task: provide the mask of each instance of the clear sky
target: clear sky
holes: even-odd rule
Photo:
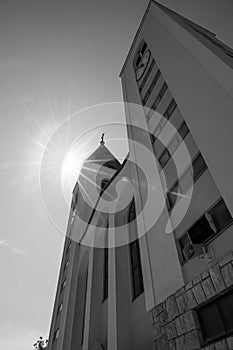
[[[104,0],[8,0],[0,2],[0,176],[0,191],[1,221],[0,244],[0,274],[1,278],[0,299],[0,350],[30,350],[34,341],[41,335],[47,336],[51,317],[64,237],[58,232],[47,216],[42,203],[39,182],[39,173],[42,156],[49,138],[60,124],[71,114],[97,104],[122,101],[119,73],[139,23],[148,4],[148,0],[120,0],[116,1]],[[159,0],[165,5],[216,33],[220,39],[233,47],[233,28],[232,20],[233,8],[231,0]],[[77,122],[77,137],[92,125],[92,118],[85,118],[85,113],[81,113]],[[100,124],[108,120],[104,109],[104,117],[100,112],[99,108],[95,122]],[[85,152],[98,145],[99,131],[94,135],[94,143],[86,147]],[[61,216],[66,225],[68,206]],[[56,200],[56,184],[49,195]],[[122,114],[117,121],[122,121]]]

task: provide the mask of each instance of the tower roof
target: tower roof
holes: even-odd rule
[[[105,145],[103,141],[98,148],[88,157],[86,161],[88,162],[93,161],[91,162],[95,163],[117,170],[121,165],[119,161],[116,158],[109,150]]]

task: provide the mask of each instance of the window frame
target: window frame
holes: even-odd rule
[[[206,213],[210,214],[213,219],[213,213],[211,214],[212,211],[223,202],[226,207],[226,208],[230,214],[229,210],[226,205],[224,200],[221,196],[196,220],[192,224],[185,232],[176,239],[177,241],[180,252],[180,255],[183,263],[185,263],[189,260],[184,258],[183,253],[183,249],[180,244],[181,239],[183,239],[185,235],[186,236],[191,244],[198,244],[193,242],[192,237],[189,232],[198,222],[199,221],[204,217]],[[213,234],[204,240],[200,244],[206,245],[216,238],[222,233],[229,227],[233,224],[233,217],[231,217],[231,219],[220,229],[215,232],[212,228]]]
[[[232,330],[226,330],[229,326],[223,316],[223,306],[221,303],[222,301],[231,295],[233,302],[233,291],[232,286],[231,288],[217,296],[213,298],[209,301],[198,307],[196,309],[197,316],[200,324],[202,334],[204,342],[204,346],[205,346],[227,337],[233,334],[233,319],[232,317],[231,324]],[[207,334],[206,333],[206,328],[204,323],[203,316],[201,316],[201,312],[206,308],[210,307],[215,305],[217,310],[219,319],[221,320],[221,324],[224,331],[224,334],[217,336],[209,338]]]

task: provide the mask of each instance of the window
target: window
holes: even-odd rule
[[[58,307],[58,312],[56,313],[60,313],[62,311],[63,307],[63,302],[61,302]]]
[[[142,272],[141,265],[140,252],[139,241],[138,239],[133,242],[130,243],[130,250],[131,266],[132,280],[132,284],[133,300],[139,296],[144,290]]]
[[[61,293],[63,291],[67,283],[66,279],[62,282],[61,287]]]
[[[69,263],[69,259],[65,262],[64,269],[64,270],[68,267]]]
[[[177,105],[174,99],[172,99],[172,100],[165,112],[164,115],[165,118],[168,119],[170,118],[177,106]]]
[[[170,159],[171,155],[167,148],[165,148],[165,149],[162,153],[158,160],[162,168],[165,166],[169,159]]]
[[[145,85],[146,82],[154,66],[155,62],[155,61],[153,58],[152,61],[148,69],[142,82],[139,88],[139,90],[140,94],[142,90]]]
[[[207,168],[207,166],[201,154],[199,153],[197,157],[194,160],[192,164],[193,168],[193,181],[195,182],[200,176]]]
[[[67,246],[66,251],[66,253],[67,255],[71,247],[71,240],[70,240]]]
[[[105,191],[104,190],[107,186],[109,183],[109,179],[103,179],[101,182],[101,191]]]
[[[157,139],[154,135],[150,133],[150,137],[152,145],[155,143]]]
[[[217,203],[200,217],[187,231],[179,240],[179,244],[181,249],[182,255],[183,260],[185,261],[183,254],[183,250],[186,244],[190,243],[197,244],[201,244],[206,243],[209,239],[213,237],[231,224],[233,220],[230,213],[225,204],[222,197]]]
[[[220,200],[209,212],[212,218],[217,231],[220,231],[230,224],[232,222],[232,218],[230,213],[223,200]]]
[[[184,121],[179,128],[178,131],[182,139],[184,139],[189,132],[189,130],[186,123]]]
[[[103,303],[108,297],[108,248],[104,248],[104,266],[103,273],[104,271],[103,280]]]
[[[205,162],[200,153],[199,153],[192,163],[193,173],[193,178],[191,175],[190,167],[185,171],[181,177],[171,188],[167,193],[168,203],[169,204],[168,209],[171,210],[174,206],[176,202],[176,199],[179,199],[183,196],[178,196],[174,193],[178,193],[178,188],[180,194],[185,194],[192,184],[193,181],[193,183],[198,180],[198,179],[201,175],[207,168],[207,166]]]
[[[204,339],[206,343],[216,340],[221,337],[225,337],[233,332],[233,291],[231,291],[198,309],[197,311]]]
[[[158,70],[148,90],[143,100],[143,104],[144,106],[147,101],[157,82],[161,74],[162,73]]]
[[[168,207],[170,211],[173,207],[174,207],[178,196],[177,197],[177,193],[179,193],[179,184],[177,181],[170,190],[167,195],[168,203]]]
[[[132,292],[132,296],[133,300],[137,298],[144,290],[142,271],[141,264],[141,263],[139,240],[137,239],[132,242],[129,245],[130,260],[131,266],[131,270]],[[130,229],[137,230],[135,219],[136,218],[135,201],[133,200],[130,205],[128,217],[128,223],[132,223],[133,224],[129,225]]]
[[[140,64],[141,60],[141,59],[143,55],[144,54],[147,47],[147,45],[145,41],[141,46],[141,47],[138,52],[136,56],[137,58],[135,64],[136,69]]]
[[[164,83],[159,93],[154,102],[152,106],[152,109],[156,110],[156,108],[157,108],[159,104],[167,89],[167,85],[168,84]]]
[[[59,328],[57,329],[56,330],[54,334],[53,341],[56,341],[58,339],[59,335]]]

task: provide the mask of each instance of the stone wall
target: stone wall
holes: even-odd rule
[[[154,350],[193,350],[197,349],[210,350],[233,350],[233,336],[217,342],[208,346],[204,346],[204,342],[196,310],[202,304],[221,294],[229,289],[233,286],[233,252],[226,256],[217,263],[180,289],[174,294],[169,297],[163,302],[157,305],[151,312],[153,331],[153,336],[154,340],[153,347]]]

